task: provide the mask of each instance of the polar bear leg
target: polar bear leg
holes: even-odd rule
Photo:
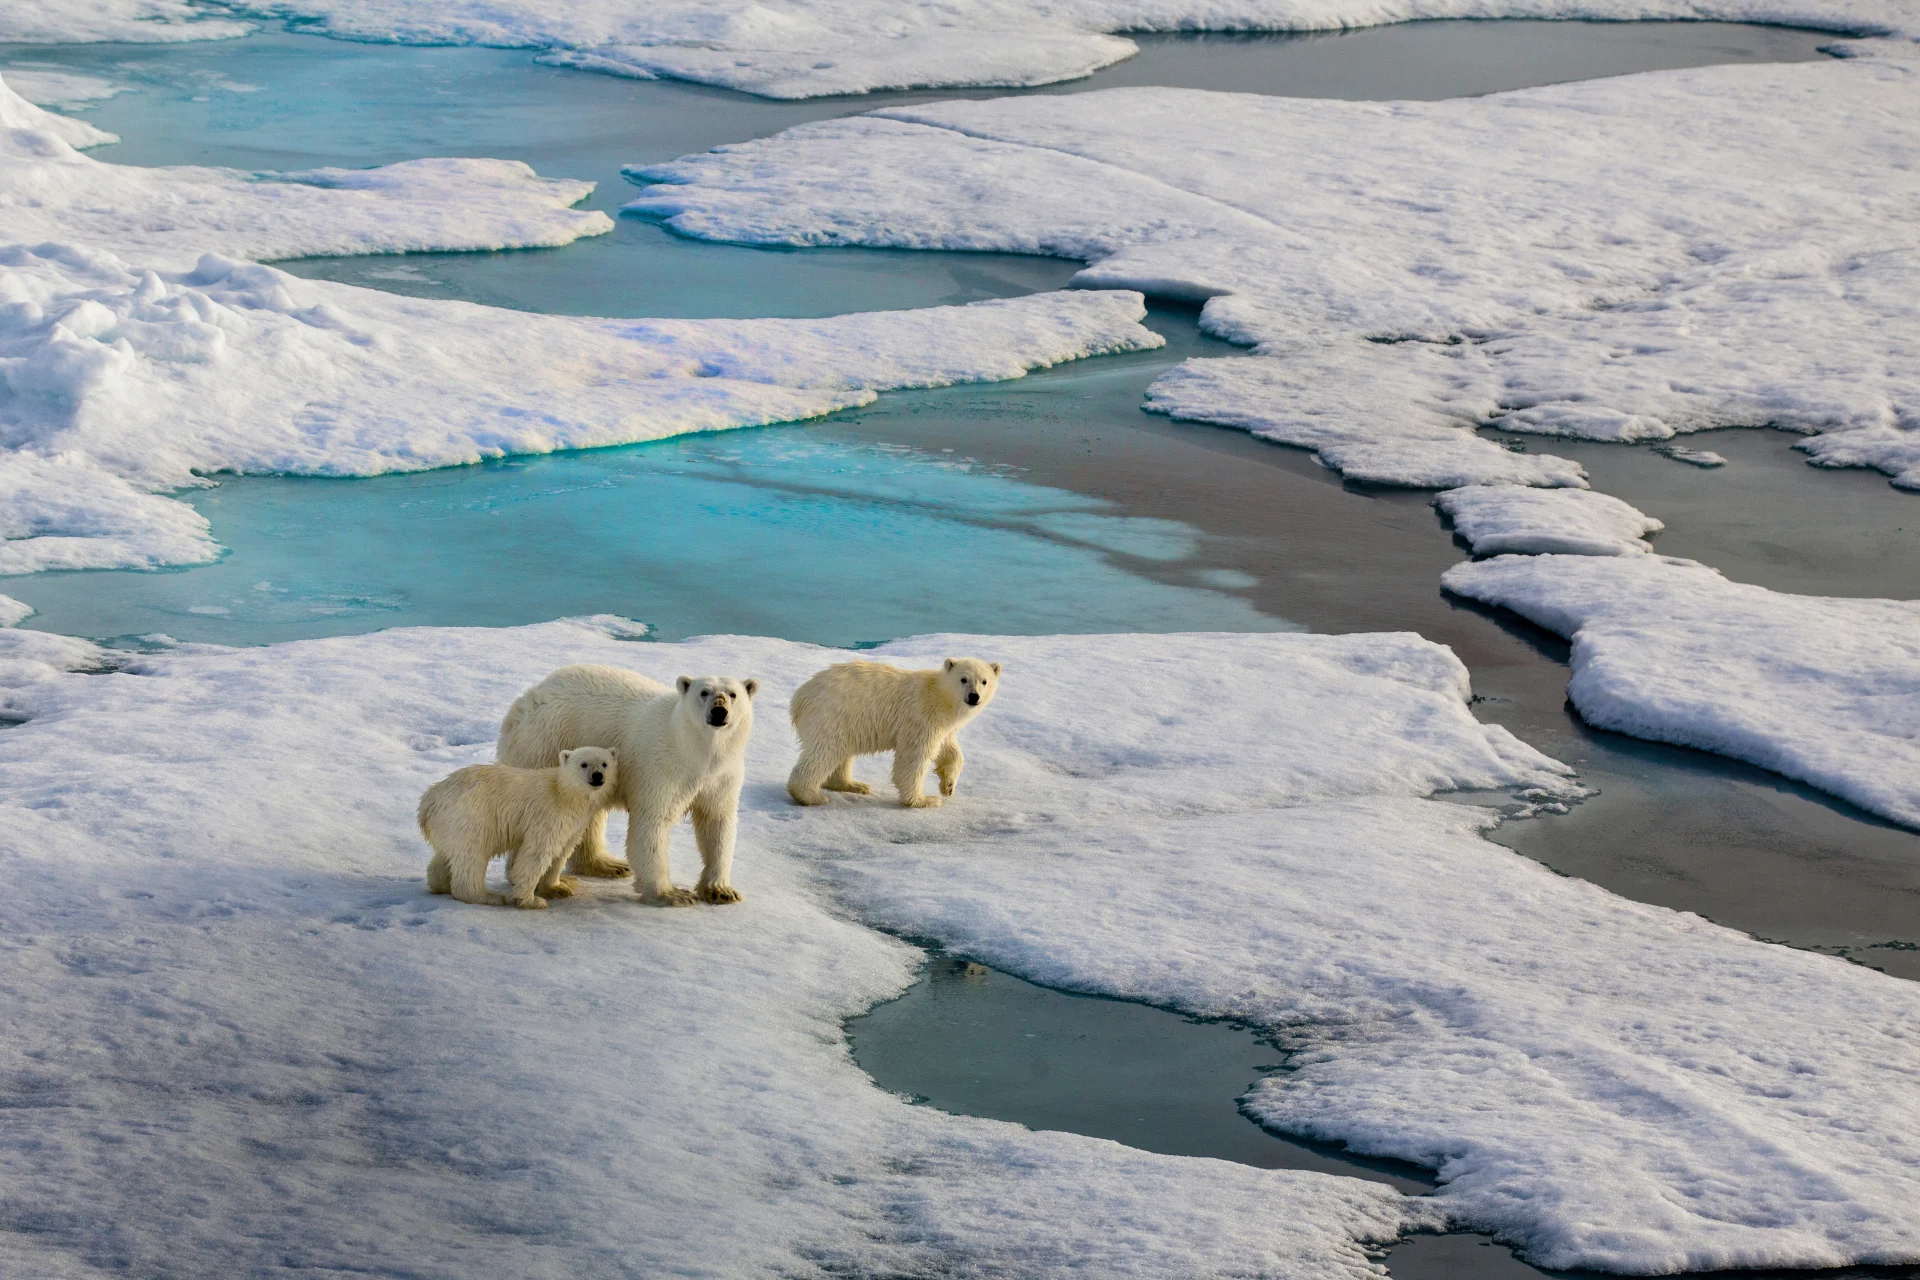
[[[429,894],[448,894],[451,889],[451,869],[446,855],[436,851],[432,856],[427,868],[426,881]]]
[[[548,899],[573,897],[578,891],[578,881],[572,876],[563,875],[562,871],[568,860],[564,852],[548,866],[540,879],[535,891],[540,897]]]
[[[730,870],[737,826],[738,790],[728,788],[718,794],[696,798],[691,810],[691,818],[704,866],[694,893],[702,900],[716,905],[740,902],[740,894],[730,886]]]
[[[453,897],[462,902],[477,905],[504,905],[506,898],[487,890],[486,875],[489,860],[482,851],[464,851],[449,857],[451,876],[450,890]]]
[[[671,824],[648,819],[645,815],[630,812],[626,846],[629,863],[633,869],[635,890],[644,903],[663,906],[691,906],[697,901],[693,892],[670,884],[668,855]]]
[[[631,874],[630,864],[611,857],[607,850],[605,839],[607,815],[603,812],[593,818],[571,856],[569,868],[574,874],[588,877],[617,879]],[[632,846],[631,817],[628,846]]]
[[[514,906],[524,909],[544,909],[548,904],[538,892],[550,869],[564,860],[567,850],[564,845],[539,844],[522,847],[508,859],[507,876],[511,891],[509,895]]]
[[[935,771],[940,781],[940,792],[943,797],[954,796],[957,786],[957,781],[964,763],[964,757],[955,738],[950,736],[941,743],[936,751],[933,762]]]
[[[939,807],[943,801],[939,796],[925,796],[923,789],[924,779],[932,752],[932,744],[921,740],[896,743],[892,774],[901,804],[906,807],[919,808]]]
[[[835,773],[843,754],[837,746],[816,741],[803,744],[800,756],[789,777],[788,788],[790,796],[800,805],[815,806],[824,804],[828,801],[821,789],[821,784]]]
[[[872,789],[869,785],[853,779],[851,773],[853,759],[849,757],[842,761],[830,776],[820,784],[824,790],[862,795],[871,794]]]

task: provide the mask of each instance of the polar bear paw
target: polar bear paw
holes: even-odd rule
[[[942,797],[950,798],[956,793],[957,785],[957,779],[941,778],[940,783],[940,793]]]
[[[589,860],[577,860],[572,869],[576,875],[594,878],[616,879],[628,877],[632,874],[630,865],[625,861],[609,858]]]
[[[945,802],[941,796],[922,795],[917,797],[903,798],[901,802],[904,807],[913,808],[938,808]]]
[[[853,779],[838,783],[830,782],[822,784],[823,789],[853,795],[868,795],[872,793],[872,787],[868,784]]]
[[[503,906],[508,904],[509,899],[502,895],[495,893],[489,892],[470,896],[454,895],[457,900],[472,905]]]
[[[641,893],[641,900],[648,905],[668,907],[683,907],[695,905],[699,900],[694,892],[682,887],[669,885],[665,889],[653,894]]]
[[[741,901],[741,894],[729,885],[701,883],[696,889],[696,893],[700,900],[716,905],[732,904]]]
[[[538,888],[536,892],[541,898],[552,899],[574,897],[578,892],[578,879],[572,876],[561,876],[550,885]]]
[[[524,899],[516,898],[512,900],[512,905],[520,909],[546,909],[548,905],[547,901],[536,895]]]

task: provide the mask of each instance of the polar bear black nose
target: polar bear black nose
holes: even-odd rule
[[[726,725],[728,718],[728,710],[722,706],[714,706],[708,714],[708,724],[717,727]]]
[[[971,691],[966,695],[966,702],[968,706],[978,705],[980,698],[979,692]]]
[[[596,770],[591,773],[590,780],[590,785],[596,788],[602,786],[604,782],[604,774],[600,771]]]

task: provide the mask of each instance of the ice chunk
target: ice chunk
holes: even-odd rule
[[[1680,462],[1704,469],[1712,469],[1726,465],[1727,459],[1717,452],[1694,449],[1686,446],[1668,444],[1654,446],[1654,452]]]
[[[1652,550],[1644,537],[1665,528],[1663,524],[1617,498],[1587,490],[1563,489],[1548,490],[1504,485],[1461,488],[1439,494],[1434,503],[1452,520],[1456,532],[1468,542],[1476,555],[1547,553],[1602,556],[1645,553]]]
[[[1803,447],[1823,466],[1875,465],[1906,487],[1920,486],[1920,260],[1903,216],[1920,198],[1920,172],[1903,159],[1920,147],[1912,84],[1920,45],[1904,54],[1822,63],[1664,72],[1435,103],[1359,103],[1154,88],[910,105],[810,126],[641,171],[659,184],[633,204],[691,235],[766,243],[895,245],[1054,253],[1089,263],[1075,281],[1204,300],[1203,327],[1309,370],[1178,371],[1153,399],[1175,412],[1356,450],[1356,474],[1410,484],[1571,483],[1571,463],[1518,463],[1430,428],[1461,422],[1596,439],[1655,440],[1709,427],[1772,425],[1810,434]],[[1753,130],[1752,120],[1785,117],[1780,129]]]
[[[1920,829],[1920,602],[1788,595],[1729,581],[1705,565],[1655,556],[1585,557],[1506,557],[1455,566],[1442,579],[1447,590],[1512,611],[1573,641],[1570,698],[1583,717],[1598,727],[1734,756],[1819,788],[1892,821]]]
[[[0,627],[13,627],[32,616],[35,611],[32,607],[9,596],[0,595]]]
[[[0,0],[0,42],[54,44],[117,41],[140,43],[163,43],[240,37],[253,30],[253,24],[210,15],[206,9],[186,0],[13,0]]]
[[[272,268],[208,254],[190,271],[136,268],[101,250],[48,244],[0,247],[0,383],[12,393],[0,405],[8,451],[0,451],[0,491],[7,499],[0,572],[196,563],[217,553],[204,521],[187,506],[155,495],[220,471],[362,475],[454,465],[510,454],[584,448],[801,419],[872,401],[879,390],[1015,377],[1062,360],[1159,346],[1137,294],[1073,291],[900,313],[870,313],[816,320],[604,320],[534,315],[302,280]]]

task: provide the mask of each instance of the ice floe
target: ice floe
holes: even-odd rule
[[[1075,78],[1132,55],[1138,47],[1120,33],[1146,31],[1333,31],[1403,21],[1450,18],[1668,19],[1755,22],[1905,39],[1920,32],[1911,7],[1900,0],[1231,0],[905,0],[563,0],[279,0],[231,6],[234,10],[300,18],[304,29],[360,40],[529,47],[549,50],[550,60],[636,77],[669,76],[785,99],[923,86],[1023,86]],[[0,0],[0,40],[49,41],[212,38],[240,33],[243,25],[171,0]]]
[[[217,471],[368,475],[802,419],[870,402],[879,390],[1009,378],[1067,359],[1160,346],[1138,294],[1075,291],[899,313],[867,313],[817,320],[605,320],[525,314],[450,301],[414,299],[293,277],[273,268],[209,254],[186,272],[134,266],[96,248],[0,246],[0,428],[0,492],[8,498],[0,542],[0,572],[194,563],[216,554],[205,523],[189,506],[155,494],[197,485]]]
[[[1920,829],[1920,602],[1797,596],[1729,581],[1706,565],[1658,556],[1586,557],[1503,557],[1453,567],[1442,578],[1447,590],[1512,611],[1572,641],[1570,698],[1584,719],[1602,728],[1733,756],[1819,788],[1894,822]]]
[[[1664,524],[1615,497],[1579,489],[1541,489],[1510,485],[1475,485],[1439,493],[1434,504],[1451,519],[1456,533],[1467,541],[1476,555],[1555,553],[1577,555],[1616,555],[1650,552],[1646,536],[1664,529]]]
[[[1088,262],[1077,282],[1204,300],[1203,326],[1255,348],[1257,363],[1227,371],[1191,364],[1154,391],[1155,408],[1356,449],[1369,479],[1569,484],[1571,463],[1534,461],[1535,474],[1465,438],[1462,422],[1597,439],[1655,439],[1720,425],[1776,426],[1811,434],[1803,446],[1821,465],[1875,465],[1906,486],[1920,483],[1920,247],[1908,212],[1920,198],[1920,89],[1913,57],[1665,72],[1436,103],[1359,103],[1151,88],[917,105],[815,124],[640,171],[659,184],[633,204],[689,235],[763,243],[896,245],[1051,253]]]
[[[24,1034],[7,1038],[9,1115],[32,1116],[34,1143],[0,1143],[19,1209],[50,1225],[6,1244],[45,1271],[110,1237],[121,1266],[217,1275],[295,1256],[308,1266],[505,1271],[618,1256],[634,1270],[951,1270],[1020,1275],[1368,1274],[1358,1244],[1445,1219],[1502,1231],[1542,1263],[1633,1271],[1914,1260],[1920,989],[1843,962],[1755,942],[1691,916],[1623,901],[1481,840],[1487,811],[1420,798],[1447,787],[1572,791],[1565,769],[1468,712],[1466,672],[1447,650],[1410,635],[931,637],[886,646],[879,656],[922,664],[961,651],[1007,663],[1003,694],[969,730],[961,792],[940,811],[902,811],[884,795],[798,811],[783,792],[794,754],[783,699],[835,652],[740,636],[654,646],[614,619],[506,630],[408,630],[247,650],[188,647],[135,656],[34,632],[0,631],[0,853],[13,871],[6,994]],[[912,951],[849,920],[834,895],[867,922],[923,933],[1042,981],[1250,1021],[1282,1038],[1293,1064],[1249,1099],[1274,1124],[1437,1165],[1446,1185],[1425,1201],[1353,1180],[1180,1159],[909,1107],[859,1077],[837,1022],[909,980]],[[426,898],[412,801],[441,772],[489,757],[498,717],[514,693],[555,665],[584,659],[634,666],[656,676],[708,670],[757,675],[765,684],[741,818],[740,907],[658,912],[611,884],[537,915]]]
[[[13,627],[32,616],[35,611],[30,605],[8,596],[0,595],[0,627]]]
[[[146,168],[103,163],[74,148],[113,140],[90,125],[45,111],[0,82],[0,242],[83,241],[182,268],[209,251],[252,260],[338,254],[560,246],[613,228],[606,213],[570,208],[591,193],[594,183],[540,178],[523,162],[480,159],[423,159],[363,170],[325,169],[268,175],[199,167]]]
[[[919,1109],[871,1084],[850,1061],[839,1022],[910,981],[917,954],[833,909],[802,846],[818,837],[781,785],[794,756],[781,702],[830,652],[778,641],[728,637],[672,646],[632,643],[635,628],[610,620],[500,631],[416,630],[247,650],[196,648],[117,656],[62,637],[1,630],[0,778],[0,852],[16,886],[4,908],[6,1036],[0,1174],[34,1231],[6,1233],[0,1257],[17,1274],[68,1274],[91,1262],[142,1273],[221,1275],[284,1267],[475,1274],[898,1274],[1377,1277],[1360,1246],[1442,1221],[1438,1207],[1359,1180],[1147,1154],[1102,1141]],[[559,663],[621,662],[670,679],[683,670],[752,673],[766,681],[736,872],[743,905],[673,912],[639,907],[627,885],[605,884],[541,914],[469,907],[426,896],[412,805],[423,786],[454,767],[490,757],[498,717],[517,691]],[[1077,766],[1109,752],[1140,766],[1135,812],[1182,807],[1216,770],[1284,762],[1288,747],[1214,733],[1217,717],[1174,698],[1175,681],[1205,670],[1194,692],[1232,690],[1288,716],[1366,702],[1368,725],[1333,742],[1308,774],[1275,774],[1254,798],[1559,777],[1548,763],[1466,713],[1457,663],[1417,637],[956,640],[1003,656],[1053,694],[1018,714],[1029,748]],[[957,804],[924,834],[994,822],[1054,827],[1042,814],[1102,798],[1067,771],[993,747],[978,761],[983,805]],[[1149,695],[1104,733],[1060,660],[1122,673]],[[906,834],[901,812],[876,807],[877,828]],[[1039,789],[1008,794],[1006,766]]]

